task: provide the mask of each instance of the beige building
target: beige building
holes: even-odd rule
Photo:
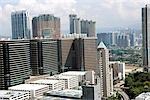
[[[53,16],[55,15],[48,14],[44,14],[37,17],[34,17],[32,20],[32,26],[33,34],[33,38],[37,37],[50,38],[59,38],[60,36],[60,18],[56,17]]]
[[[103,42],[101,42],[98,47],[98,61],[100,70],[99,74],[100,72],[101,86],[101,95],[105,98],[106,98],[112,95],[113,89],[113,80],[112,73],[112,69],[113,68],[109,67],[109,51],[106,47]]]

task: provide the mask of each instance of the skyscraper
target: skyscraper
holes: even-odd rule
[[[144,70],[146,71],[150,71],[150,23],[149,25],[150,21],[150,5],[146,5],[143,9],[142,7],[142,27],[143,41],[143,49],[142,47],[143,53],[143,62]]]
[[[61,57],[60,57],[62,62],[61,63],[62,67],[62,71],[73,70],[85,70],[87,71],[92,70],[96,71],[97,63],[97,53],[96,42],[96,38],[90,37],[86,37],[82,38],[64,38],[60,39],[60,47]]]
[[[54,74],[58,73],[58,42],[56,40],[48,39],[34,39],[30,40],[30,63],[32,71],[32,75],[39,75],[50,74]]]
[[[76,33],[77,34],[87,34],[88,37],[95,37],[96,35],[95,29],[96,31],[95,26],[95,22],[94,21],[82,20],[84,19],[80,20],[81,19],[76,17],[78,16],[73,14],[71,15],[69,15],[70,21],[70,34]]]
[[[19,11],[13,12],[11,14],[11,19],[12,33],[12,39],[30,39],[30,32],[29,23],[28,12],[24,10],[23,11]]]
[[[53,16],[55,15],[48,14],[44,14],[37,17],[34,17],[32,20],[32,25],[33,35],[34,39],[36,37],[53,38],[59,38],[60,36],[60,18],[56,17]]]
[[[112,80],[113,82],[112,72],[112,68],[109,67],[109,51],[106,47],[102,41],[98,46],[98,60],[100,71],[101,85],[101,93],[103,97],[107,97],[111,96],[111,92],[113,92],[113,87]]]
[[[69,14],[70,22],[70,34],[76,33],[77,34],[81,34],[80,20],[81,19],[76,17],[78,16],[74,14],[70,15]]]
[[[12,86],[20,84],[24,82],[25,80],[25,79],[29,78],[31,74],[30,61],[30,44],[28,40],[16,40],[14,41],[0,41],[0,89],[6,89],[10,86]]]

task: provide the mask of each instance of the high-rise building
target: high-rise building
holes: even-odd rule
[[[96,36],[96,32],[94,31],[96,31],[95,26],[95,22],[86,20],[81,20],[81,34],[87,34],[88,37],[95,37]]]
[[[70,22],[70,34],[77,33],[75,34],[80,34],[81,31],[80,27],[81,29],[80,24],[80,18],[77,18],[77,15],[73,14],[71,14],[70,16],[69,14]]]
[[[57,63],[59,63],[58,58],[59,58],[58,51],[58,42],[56,40],[48,39],[34,39],[30,40],[30,63],[32,71],[32,75],[37,75],[50,74],[54,74],[58,73],[59,64]]]
[[[62,61],[61,64],[62,65],[61,69],[62,71],[73,70],[95,70],[96,72],[97,62],[97,53],[96,42],[96,38],[91,37],[88,37],[84,38],[64,38],[60,40],[60,49],[61,55],[60,53]]]
[[[17,85],[22,83],[31,75],[30,60],[30,44],[28,40],[17,40],[13,41],[0,41],[0,89],[8,89],[9,86],[12,86]]]
[[[37,17],[34,17],[32,20],[32,27],[33,35],[34,39],[36,37],[51,38],[59,38],[61,36],[60,31],[60,18],[56,17],[53,16],[55,15],[48,14],[44,14]]]
[[[30,39],[31,35],[30,37],[30,32],[29,21],[28,12],[24,10],[23,11],[19,11],[13,12],[11,14],[11,19],[12,33],[12,39]]]
[[[112,80],[113,82],[112,72],[112,68],[109,67],[109,51],[106,47],[102,41],[98,46],[98,60],[100,71],[101,86],[101,95],[105,98],[106,98],[112,95],[113,89],[113,85]]]
[[[150,21],[150,5],[146,5],[143,9],[142,7],[142,27],[143,41],[143,49],[142,47],[143,53],[143,62],[144,70],[146,71],[150,71],[150,23],[149,25]]]
[[[116,43],[118,47],[123,48],[131,47],[130,46],[130,38],[128,34],[127,34],[121,33],[123,34],[118,34],[117,37],[117,41],[116,42],[118,43]]]
[[[70,34],[76,33],[77,34],[87,34],[88,37],[95,37],[96,36],[96,32],[94,31],[96,31],[95,26],[95,22],[93,21],[84,20],[80,20],[80,18],[77,18],[77,15],[71,14],[70,16],[69,14],[70,22]]]
[[[98,33],[97,36],[98,39],[97,40],[98,43],[102,42],[101,41],[108,47],[112,45],[113,43],[112,44],[113,40],[113,35],[112,37],[113,33]]]

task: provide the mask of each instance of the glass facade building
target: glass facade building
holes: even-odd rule
[[[24,11],[18,11],[16,12],[12,12],[11,15],[11,19],[12,33],[12,39],[30,39],[31,36],[30,35],[29,20],[28,16],[28,12]]]

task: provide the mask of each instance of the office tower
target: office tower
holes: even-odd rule
[[[36,37],[51,38],[59,38],[61,34],[60,33],[60,18],[53,16],[55,15],[48,14],[44,14],[37,17],[34,17],[32,20],[32,27],[33,35],[34,39]]]
[[[98,39],[97,40],[99,44],[101,41],[105,44],[106,44],[107,47],[111,46],[113,43],[112,44],[113,40],[113,35],[112,37],[113,33],[98,33],[97,36]]]
[[[81,20],[81,34],[87,34],[88,37],[95,37],[96,36],[96,32],[94,31],[96,31],[95,27],[95,23],[97,22],[85,20]]]
[[[97,38],[93,37],[86,37],[88,38],[83,38],[83,43],[84,41],[83,46],[83,63],[85,67],[85,70],[94,70],[97,74]]]
[[[130,33],[129,36],[130,42],[130,46],[133,47],[135,46],[135,33]]]
[[[124,33],[121,33],[117,35],[117,46],[121,48],[125,48],[130,47],[130,39],[129,35]]]
[[[95,22],[93,21],[83,20],[79,20],[81,19],[76,17],[78,16],[73,14],[71,15],[69,15],[70,21],[70,34],[76,33],[77,34],[87,34],[88,37],[95,37],[96,36],[96,32],[94,31],[96,31],[95,26]]]
[[[96,30],[95,26],[96,22],[90,21],[89,20],[88,31],[87,36],[90,37],[96,37]]]
[[[31,58],[30,62],[32,71],[32,75],[37,75],[50,74],[50,75],[58,73],[58,66],[59,68],[58,62],[59,64],[58,59],[58,42],[56,40],[44,39],[32,39],[34,40],[30,40],[30,58],[31,56],[30,60]]]
[[[80,34],[81,32],[81,31],[80,27],[81,29],[80,24],[80,18],[77,18],[77,15],[73,14],[71,14],[70,16],[69,14],[70,22],[70,34],[77,33],[75,34]]]
[[[142,47],[143,53],[143,62],[144,70],[146,71],[150,71],[150,23],[149,25],[150,21],[150,5],[146,5],[143,9],[142,7],[142,28],[143,42],[143,49]]]
[[[63,55],[60,58],[62,62],[61,63],[62,67],[61,68],[62,71],[73,70],[96,70],[97,64],[97,53],[96,42],[96,38],[91,37],[81,38],[73,38],[69,37],[71,38],[64,38],[60,39],[60,50],[61,54],[59,55]]]
[[[19,84],[23,83],[25,79],[29,78],[31,72],[30,65],[30,46],[29,41],[25,40],[17,40],[15,41],[0,41],[0,89],[6,89],[10,86],[18,85]]]
[[[106,47],[102,41],[98,46],[98,61],[100,69],[99,68],[100,72],[100,79],[102,80],[101,83],[101,93],[104,98],[106,98],[112,95],[111,94],[111,93],[113,89],[112,81],[113,81],[111,76],[112,72],[111,68],[109,66],[109,51]]]
[[[12,39],[30,39],[31,36],[30,35],[29,20],[28,16],[28,12],[24,10],[23,11],[19,11],[13,12],[11,14],[11,19],[12,33]]]

